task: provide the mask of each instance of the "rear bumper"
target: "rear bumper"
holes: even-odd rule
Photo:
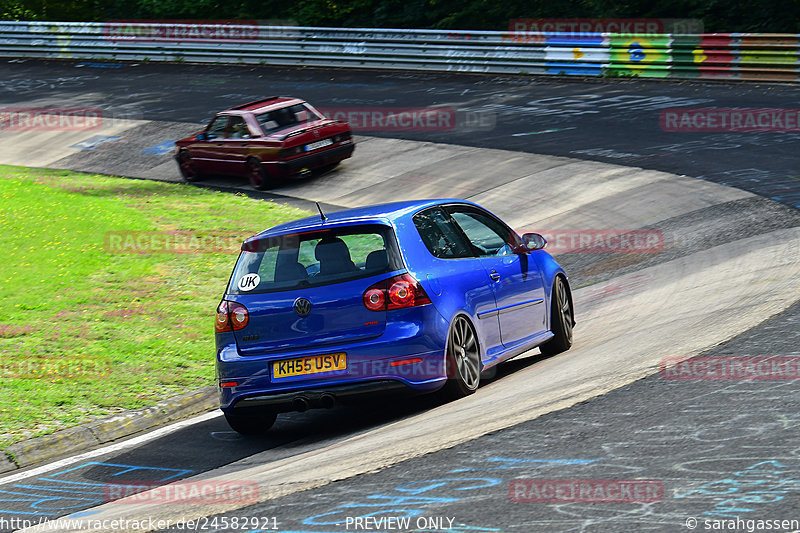
[[[268,408],[278,412],[301,411],[313,408],[329,408],[340,402],[345,402],[363,395],[375,396],[408,393],[414,390],[400,382],[389,380],[379,380],[367,382],[345,385],[323,387],[312,389],[289,392],[251,396],[242,399],[225,411],[239,413],[246,411]]]
[[[354,151],[355,143],[351,143],[326,149],[316,153],[304,156],[288,161],[283,161],[275,162],[274,165],[277,174],[281,176],[287,176],[300,173],[304,169],[311,169],[321,167],[330,164],[337,163],[342,160],[351,157]],[[269,162],[264,163],[269,165]]]
[[[446,382],[445,347],[448,324],[432,304],[408,309],[395,310],[382,335],[365,341],[329,346],[308,345],[296,350],[260,355],[240,355],[232,336],[219,336],[216,363],[217,383],[236,383],[232,386],[219,387],[220,407],[227,412],[241,406],[282,404],[306,393],[316,398],[331,389],[336,389],[336,395],[350,396],[365,393],[400,390],[432,393]],[[346,353],[347,365],[345,369],[300,376],[274,377],[274,362],[329,353]]]
[[[370,394],[403,392],[424,393],[436,391],[446,382],[446,368],[443,349],[427,353],[348,363],[348,370],[328,373],[325,377],[309,376],[297,378],[285,378],[273,381],[271,377],[271,365],[266,362],[264,371],[248,377],[219,379],[219,383],[236,381],[236,386],[219,387],[220,408],[227,412],[236,409],[264,406],[281,407],[280,411],[305,410],[301,404],[291,405],[298,399],[304,399],[308,404],[305,408],[327,407],[325,395],[332,395],[335,402],[345,398]],[[410,360],[415,361],[393,367],[392,363]]]

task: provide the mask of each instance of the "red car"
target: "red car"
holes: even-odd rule
[[[354,148],[350,126],[347,122],[329,119],[302,99],[275,96],[252,102],[228,109],[217,114],[204,131],[176,142],[175,155],[183,178],[190,182],[211,174],[247,176],[255,188],[264,189],[286,177],[331,169],[353,154]]]

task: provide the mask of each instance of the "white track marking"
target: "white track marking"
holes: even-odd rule
[[[189,426],[221,416],[221,411],[213,411],[163,427],[143,435],[127,440],[56,461],[42,466],[0,478],[0,486],[38,475],[78,462],[110,453],[116,452],[139,445],[164,436]]]

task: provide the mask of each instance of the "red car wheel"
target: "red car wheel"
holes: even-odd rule
[[[251,185],[258,190],[262,190],[267,188],[269,184],[269,177],[261,162],[255,159],[249,159],[247,163],[248,177]]]
[[[192,160],[187,151],[181,151],[178,157],[179,169],[182,176],[185,181],[190,182],[196,181],[200,179],[201,175],[198,171],[196,165]]]

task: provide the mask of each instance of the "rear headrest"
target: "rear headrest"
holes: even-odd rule
[[[345,258],[350,261],[350,255],[349,250],[345,242],[338,238],[334,238],[329,240],[323,240],[318,243],[315,248],[315,258],[319,261],[325,261]]]
[[[368,255],[366,259],[365,266],[366,270],[382,270],[388,267],[388,255],[386,250],[377,250],[372,252]]]

